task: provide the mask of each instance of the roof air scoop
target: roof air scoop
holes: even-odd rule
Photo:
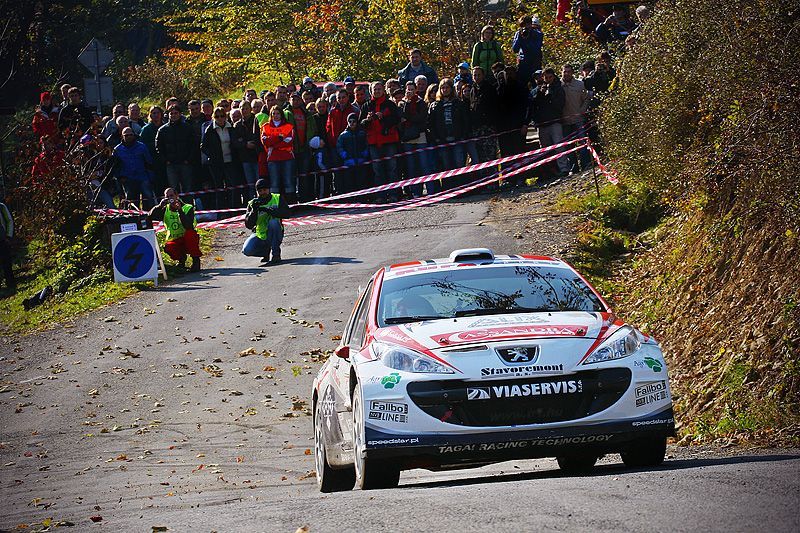
[[[453,251],[449,256],[449,260],[452,262],[483,261],[494,261],[494,254],[492,250],[485,248],[474,248],[472,249],[461,249]]]

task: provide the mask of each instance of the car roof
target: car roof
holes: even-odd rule
[[[394,264],[385,268],[384,279],[390,279],[402,276],[420,274],[433,271],[442,271],[460,268],[476,268],[517,265],[540,266],[552,268],[560,268],[574,272],[571,266],[559,258],[539,255],[493,255],[493,259],[479,258],[475,260],[467,258],[454,260],[452,254],[450,258],[428,259]]]

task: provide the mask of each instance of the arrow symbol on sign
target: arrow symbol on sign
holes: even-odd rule
[[[136,249],[138,248],[139,242],[134,240],[131,246],[123,258],[127,261],[131,261],[132,263],[129,269],[129,275],[133,275],[138,265],[143,257],[143,253],[135,253]]]

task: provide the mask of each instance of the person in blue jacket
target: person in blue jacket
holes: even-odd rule
[[[538,17],[523,16],[519,22],[519,29],[515,34],[512,43],[512,50],[516,53],[518,58],[517,73],[517,78],[523,87],[527,87],[533,73],[542,68],[542,57],[543,35]]]
[[[127,127],[122,130],[122,142],[112,150],[116,160],[115,168],[117,177],[125,191],[126,198],[130,202],[138,202],[141,196],[141,203],[139,207],[144,210],[150,209],[155,203],[155,199],[151,179],[151,170],[154,162],[151,155],[145,144],[138,140],[132,128]]]
[[[366,135],[366,131],[359,126],[358,116],[354,113],[350,113],[347,118],[347,128],[338,136],[336,148],[343,163],[348,169],[336,173],[335,180],[335,187],[338,194],[359,190],[367,185],[365,177],[368,168],[363,164],[369,159],[369,153]]]

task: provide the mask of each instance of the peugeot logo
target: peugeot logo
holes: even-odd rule
[[[468,400],[486,400],[490,399],[490,389],[487,387],[478,387],[474,388],[467,388],[467,392]]]
[[[534,364],[538,358],[539,352],[538,346],[532,346],[530,347],[523,347],[501,348],[496,350],[501,359],[507,364],[515,365],[518,364]]]

